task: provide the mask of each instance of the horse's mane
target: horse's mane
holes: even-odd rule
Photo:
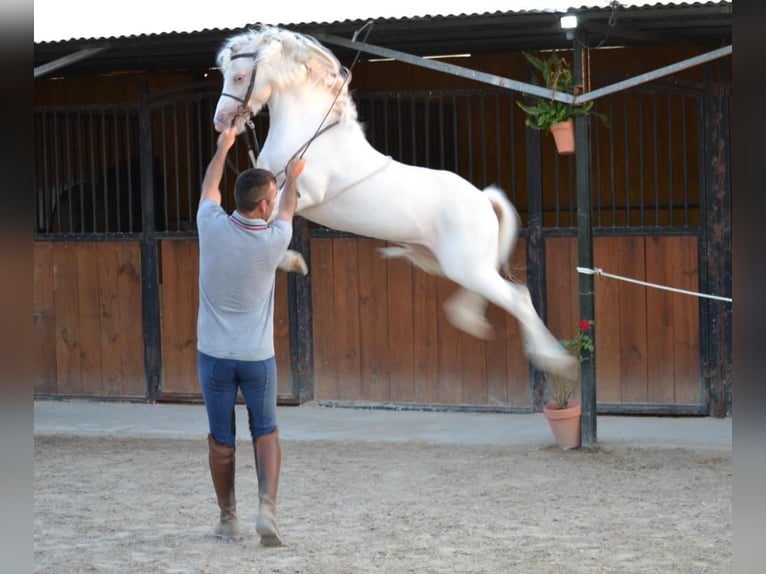
[[[243,53],[255,53],[253,62],[257,67],[258,73],[268,73],[269,80],[278,88],[285,88],[308,80],[337,96],[334,109],[340,113],[342,121],[355,121],[357,116],[355,104],[349,94],[348,88],[351,78],[350,71],[342,65],[332,52],[312,37],[271,26],[259,26],[227,39],[218,52],[216,62],[224,74],[230,66],[233,56]]]

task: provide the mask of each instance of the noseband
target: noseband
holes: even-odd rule
[[[223,92],[221,96],[227,96],[241,103],[239,110],[240,115],[250,115],[251,110],[248,105],[253,90],[257,66],[257,63],[254,63],[249,84],[244,98],[241,98],[235,95]],[[249,58],[256,59],[257,53],[255,52],[249,52],[232,55],[231,58],[232,60],[240,58]]]
[[[256,159],[260,151],[260,147],[258,139],[256,135],[254,122],[252,120],[252,111],[248,104],[253,90],[257,67],[257,63],[253,63],[250,81],[244,99],[222,91],[222,96],[230,97],[240,103],[237,115],[246,117],[246,125],[249,129],[249,135],[247,131],[243,132],[246,136],[247,141],[248,155],[254,168],[256,165]],[[233,55],[232,54],[231,59],[244,58],[251,58],[255,61],[258,52],[247,52]]]

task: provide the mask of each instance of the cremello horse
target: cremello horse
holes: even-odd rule
[[[558,343],[541,320],[524,285],[504,279],[498,270],[507,263],[519,227],[518,215],[504,193],[493,185],[482,191],[455,173],[401,164],[371,147],[357,119],[356,107],[348,92],[349,71],[341,66],[334,54],[311,37],[278,28],[264,26],[227,39],[216,57],[225,83],[213,118],[218,132],[234,124],[240,134],[251,116],[268,105],[269,130],[256,164],[281,175],[290,158],[305,153],[306,166],[297,183],[300,193],[297,211],[301,216],[329,228],[385,240],[395,245],[382,249],[384,256],[405,258],[428,273],[449,278],[461,287],[444,305],[451,324],[475,337],[490,338],[494,332],[485,315],[488,300],[516,317],[522,328],[527,356],[539,369],[568,378],[576,376],[576,360]],[[282,269],[299,270],[300,254],[290,253]]]

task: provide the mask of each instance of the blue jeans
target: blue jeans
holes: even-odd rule
[[[209,432],[217,443],[224,445],[235,445],[236,438],[235,408],[238,390],[241,390],[247,408],[249,429],[252,439],[276,431],[277,373],[275,357],[260,361],[244,361],[214,358],[198,351],[198,373],[209,425]]]

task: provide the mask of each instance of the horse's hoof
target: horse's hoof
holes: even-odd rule
[[[568,353],[560,354],[530,354],[529,358],[536,368],[552,375],[557,376],[569,381],[575,381],[579,376],[579,363],[575,357]]]

